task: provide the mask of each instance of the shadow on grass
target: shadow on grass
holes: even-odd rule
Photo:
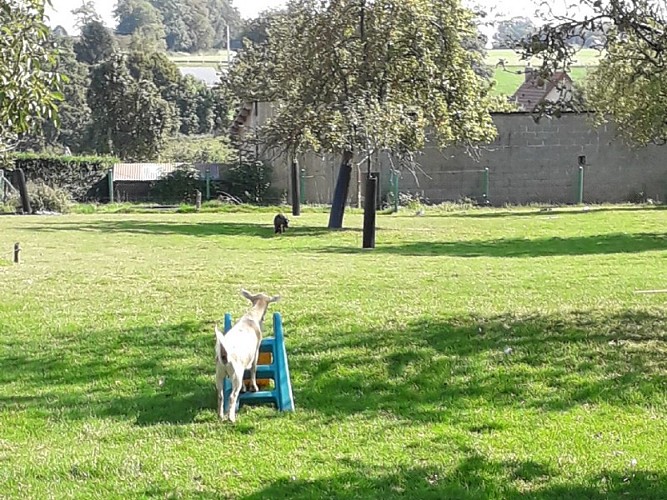
[[[625,253],[636,253],[659,250],[667,250],[667,234],[649,233],[628,234],[624,233],[609,234],[564,238],[510,239],[460,241],[426,241],[384,245],[380,242],[373,252],[377,254],[392,254],[410,256],[492,257],[538,257],[563,255],[568,256]],[[360,253],[361,250],[350,247],[329,247],[320,250],[325,253]]]
[[[475,454],[470,454],[450,471],[443,471],[433,467],[403,468],[387,473],[387,469],[375,470],[363,466],[351,467],[348,472],[320,480],[294,480],[287,478],[276,481],[254,494],[243,497],[247,500],[274,498],[304,499],[323,498],[347,500],[408,498],[431,499],[459,498],[464,499],[593,499],[635,498],[648,499],[664,498],[667,493],[667,478],[660,472],[628,471],[627,475],[616,473],[604,473],[597,477],[588,477],[578,484],[567,483],[554,485],[551,480],[558,476],[557,472],[542,464],[532,461],[492,461]],[[526,482],[532,485],[527,492]]]
[[[408,421],[457,422],[473,434],[493,433],[503,428],[495,420],[476,417],[471,410],[491,405],[497,408],[534,408],[543,411],[562,411],[576,406],[603,403],[614,405],[667,406],[667,313],[661,315],[630,311],[615,316],[584,313],[558,316],[427,319],[399,325],[391,320],[382,328],[370,331],[361,326],[349,332],[329,331],[331,323],[320,317],[322,332],[315,338],[299,339],[298,326],[306,317],[285,324],[297,407],[333,419],[363,413],[371,416],[389,413]],[[206,411],[206,419],[215,418],[216,397],[214,388],[213,333],[209,323],[194,322],[114,331],[81,332],[64,338],[14,340],[8,331],[0,344],[0,385],[5,389],[0,404],[10,411],[32,411],[68,419],[107,417],[133,421],[138,425],[196,423]]]
[[[491,405],[498,408],[535,408],[541,411],[560,411],[586,404],[638,405],[645,406],[667,404],[667,315],[653,315],[637,312],[627,312],[613,316],[592,316],[586,313],[574,314],[568,317],[554,316],[474,318],[460,318],[418,321],[397,328],[388,325],[381,330],[323,334],[318,340],[303,343],[292,349],[294,370],[298,370],[305,380],[294,392],[299,407],[335,417],[355,414],[387,412],[412,421],[457,421],[459,415],[470,415],[470,410]],[[472,419],[464,421],[469,431],[477,434],[496,432],[496,422]]]
[[[266,238],[309,236],[315,236],[332,233],[332,230],[325,227],[311,226],[297,226],[293,225],[282,235],[275,234],[272,224],[259,224],[228,222],[203,222],[195,223],[173,222],[148,222],[132,220],[105,221],[90,223],[68,222],[61,222],[50,224],[39,224],[31,225],[28,229],[32,231],[54,232],[61,231],[82,231],[152,235],[178,235],[202,237],[217,236],[240,236]],[[346,229],[343,231],[360,231],[360,229]]]
[[[5,344],[6,348],[0,351],[0,385],[14,384],[26,390],[0,401],[2,406],[18,410],[31,409],[49,413],[56,412],[61,418],[78,419],[92,416],[132,419],[139,425],[149,425],[159,423],[191,423],[203,409],[215,409],[216,400],[211,369],[213,365],[213,336],[211,324],[189,322],[177,325],[135,328],[121,331],[83,332],[65,339]]]
[[[643,206],[626,207],[620,206],[584,208],[547,208],[537,209],[530,211],[526,210],[506,211],[498,210],[491,212],[478,212],[472,211],[465,213],[455,215],[456,217],[469,218],[486,218],[529,217],[537,217],[579,215],[612,212],[621,213],[628,212],[628,213],[640,211],[654,211],[667,210],[667,206],[663,205],[657,206]]]

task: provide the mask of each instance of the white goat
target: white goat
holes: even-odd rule
[[[256,382],[256,371],[260,345],[262,340],[262,324],[269,304],[279,300],[280,296],[271,297],[262,293],[254,295],[244,289],[240,293],[252,303],[252,307],[225,335],[215,325],[216,343],[215,349],[216,365],[216,386],[218,394],[218,411],[220,418],[224,420],[224,403],[223,382],[225,377],[229,377],[232,382],[232,390],[229,402],[229,420],[235,423],[237,398],[243,388],[243,377],[246,369],[251,369],[251,391],[255,393],[258,389]]]

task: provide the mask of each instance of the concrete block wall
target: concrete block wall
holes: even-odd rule
[[[489,200],[493,205],[539,203],[569,204],[577,201],[578,179],[578,155],[585,155],[584,180],[584,203],[624,202],[641,193],[656,200],[667,201],[667,146],[631,147],[618,137],[612,124],[594,128],[588,115],[567,114],[559,119],[542,119],[537,124],[529,113],[494,114],[498,137],[493,143],[481,146],[475,158],[456,146],[442,151],[430,145],[418,157],[421,169],[416,178],[409,172],[402,172],[398,187],[401,192],[420,193],[432,203],[460,200],[465,197],[482,200],[484,169],[489,167]],[[308,154],[299,156],[300,167],[306,169],[305,198],[309,203],[330,204],[341,156]],[[274,186],[289,191],[289,172],[286,159],[278,156],[272,159],[274,166]],[[390,162],[380,155],[378,166],[383,195],[389,191]],[[348,202],[356,203],[357,175],[354,169]],[[260,106],[259,121],[270,114],[270,108]]]

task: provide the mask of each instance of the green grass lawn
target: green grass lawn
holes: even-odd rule
[[[496,84],[493,90],[495,95],[512,95],[520,86],[524,81],[524,67],[520,66],[507,66],[505,70],[498,68],[494,70],[494,77]],[[585,79],[588,68],[584,67],[573,67],[569,73],[571,77],[575,82],[582,83]]]
[[[507,66],[525,66],[526,61],[521,59],[521,54],[511,49],[492,49],[487,50],[486,63],[491,66],[495,66],[500,59],[504,59]],[[573,62],[574,66],[597,66],[603,53],[594,49],[582,49],[577,52]],[[534,56],[530,61],[533,66],[540,65],[541,59]]]
[[[21,241],[23,263],[0,266],[0,498],[383,498],[554,498],[663,498],[667,497],[667,295],[635,294],[634,290],[667,288],[666,211],[659,208],[606,207],[598,210],[476,210],[420,217],[379,215],[376,251],[360,251],[362,215],[346,216],[347,231],[328,232],[325,213],[308,213],[293,221],[289,233],[275,238],[270,227],[273,213],[139,214],[0,217],[0,261],[9,261],[14,242]],[[282,294],[283,300],[270,310],[282,312],[297,412],[283,415],[267,407],[242,408],[236,425],[219,422],[215,413],[213,326],[228,310],[238,317],[247,307],[239,288]]]

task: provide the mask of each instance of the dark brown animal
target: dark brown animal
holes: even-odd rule
[[[274,217],[274,229],[275,233],[284,233],[287,228],[289,223],[289,219],[280,213]]]

